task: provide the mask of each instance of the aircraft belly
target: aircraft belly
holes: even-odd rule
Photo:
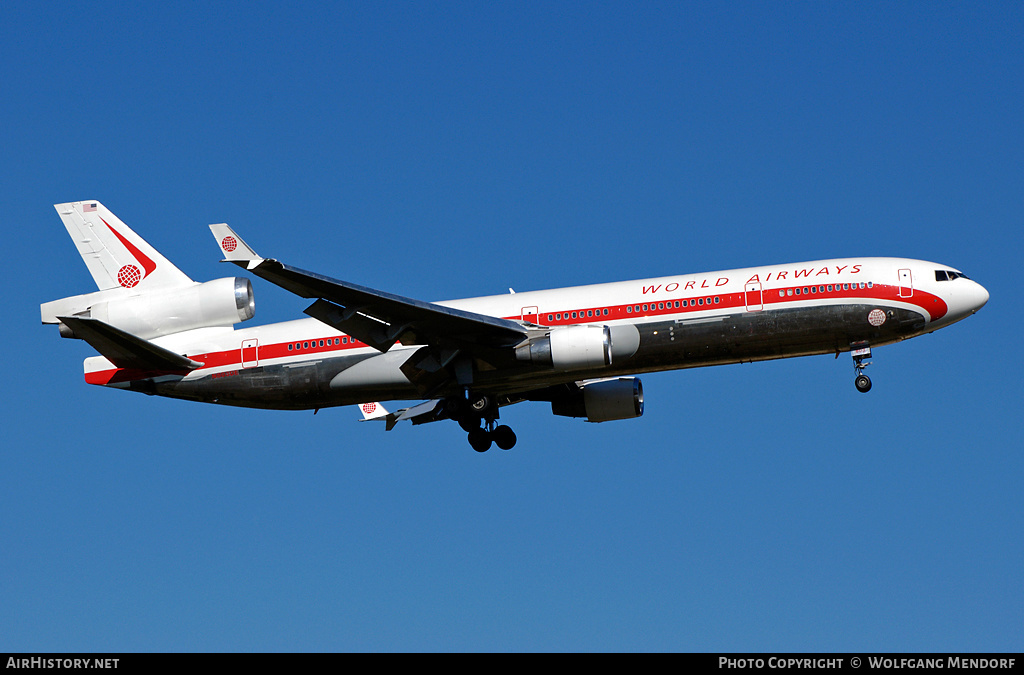
[[[825,306],[747,312],[682,320],[662,320],[635,324],[640,334],[640,345],[632,357],[615,359],[608,368],[568,372],[536,371],[482,373],[477,383],[479,388],[507,393],[519,392],[565,382],[676,369],[833,353],[848,351],[853,342],[867,341],[874,346],[889,344],[918,333],[925,324],[924,315],[907,309],[882,305],[833,305]],[[880,310],[886,320],[876,325],[868,319]]]
[[[149,393],[172,397],[236,406],[269,409],[299,410],[321,408],[365,402],[370,395],[364,390],[339,390],[331,387],[330,382],[345,370],[374,357],[363,355],[317,359],[313,361],[294,364],[261,366],[219,373],[202,378],[155,385]],[[379,392],[382,399],[416,395],[409,386],[405,388],[395,387]]]
[[[865,341],[877,346],[899,341],[918,330],[925,320],[921,314],[901,308],[875,305],[828,305],[824,306],[740,313],[705,319],[655,322],[639,326],[641,337],[640,347],[634,358],[640,370],[702,366],[747,361],[772,359],[847,351],[851,343]]]

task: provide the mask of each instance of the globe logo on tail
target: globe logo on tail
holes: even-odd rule
[[[141,280],[142,276],[139,268],[134,265],[125,265],[119,269],[117,276],[117,281],[122,287],[129,288],[135,287]]]

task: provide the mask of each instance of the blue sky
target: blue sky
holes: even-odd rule
[[[1024,197],[1024,9],[1020,3],[201,3],[184,6],[12,2],[0,9],[0,177],[9,243],[3,274],[13,315],[1,337],[10,367],[2,396],[4,448],[0,455],[0,651],[666,650],[671,651],[1019,651],[1024,647],[1019,258]],[[147,397],[85,385],[81,363],[91,350],[39,324],[38,303],[95,289],[51,204],[98,198],[197,281],[230,276],[205,225],[228,221],[262,254],[360,284],[430,300],[833,257],[876,255],[921,258],[957,267],[987,287],[992,299],[980,314],[941,332],[875,351],[870,395],[856,393],[850,359],[823,357],[646,375],[644,418],[596,425],[552,416],[544,404],[522,404],[502,412],[521,438],[513,452],[473,453],[453,423],[395,430],[359,423],[355,407],[310,413],[250,411]],[[257,324],[298,317],[306,303],[256,278]]]

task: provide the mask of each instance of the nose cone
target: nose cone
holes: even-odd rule
[[[990,296],[987,290],[978,283],[971,281],[971,285],[966,292],[966,300],[969,310],[972,314],[981,309],[988,301]]]
[[[971,280],[964,278],[953,280],[950,286],[951,294],[948,301],[950,317],[953,322],[972,315],[982,308],[989,300],[989,293],[983,286]]]

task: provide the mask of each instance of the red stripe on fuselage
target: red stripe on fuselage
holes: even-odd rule
[[[653,302],[648,297],[646,301],[613,306],[595,306],[586,308],[541,312],[537,320],[545,319],[542,325],[557,326],[589,323],[593,320],[606,321],[684,315],[701,312],[742,309],[746,311],[746,292],[731,293],[666,298]],[[826,285],[818,284],[812,288],[826,288],[824,292],[810,293],[811,286],[790,286],[762,291],[762,304],[780,308],[784,305],[818,299],[860,300],[859,304],[871,304],[872,300],[883,302],[897,302],[917,306],[930,317],[929,321],[935,321],[945,316],[948,310],[946,303],[934,294],[916,290],[911,298],[899,297],[899,286],[875,284],[870,288],[849,288],[829,291]],[[329,337],[258,345],[258,357],[260,362],[294,356],[303,356],[367,348],[366,344],[348,336],[334,336]],[[222,351],[198,354],[185,354],[191,359],[201,362],[205,365],[193,372],[228,366],[242,367],[241,347]],[[110,384],[164,374],[122,369],[110,369],[86,373],[86,381],[91,384]],[[348,344],[333,344],[334,340],[348,337]],[[547,321],[545,317],[559,314],[564,318]],[[688,307],[675,307],[675,303],[687,300]],[[625,310],[638,306],[642,308],[639,313]],[[699,298],[706,300],[703,305],[696,303]],[[570,318],[573,311],[577,312],[577,318]],[[504,318],[518,320],[518,315]],[[311,344],[309,348],[301,348],[302,344]],[[720,303],[714,304],[714,298],[718,298]],[[586,312],[593,312],[593,316],[586,316]],[[781,297],[780,291],[788,294]],[[797,287],[801,293],[796,295]]]

